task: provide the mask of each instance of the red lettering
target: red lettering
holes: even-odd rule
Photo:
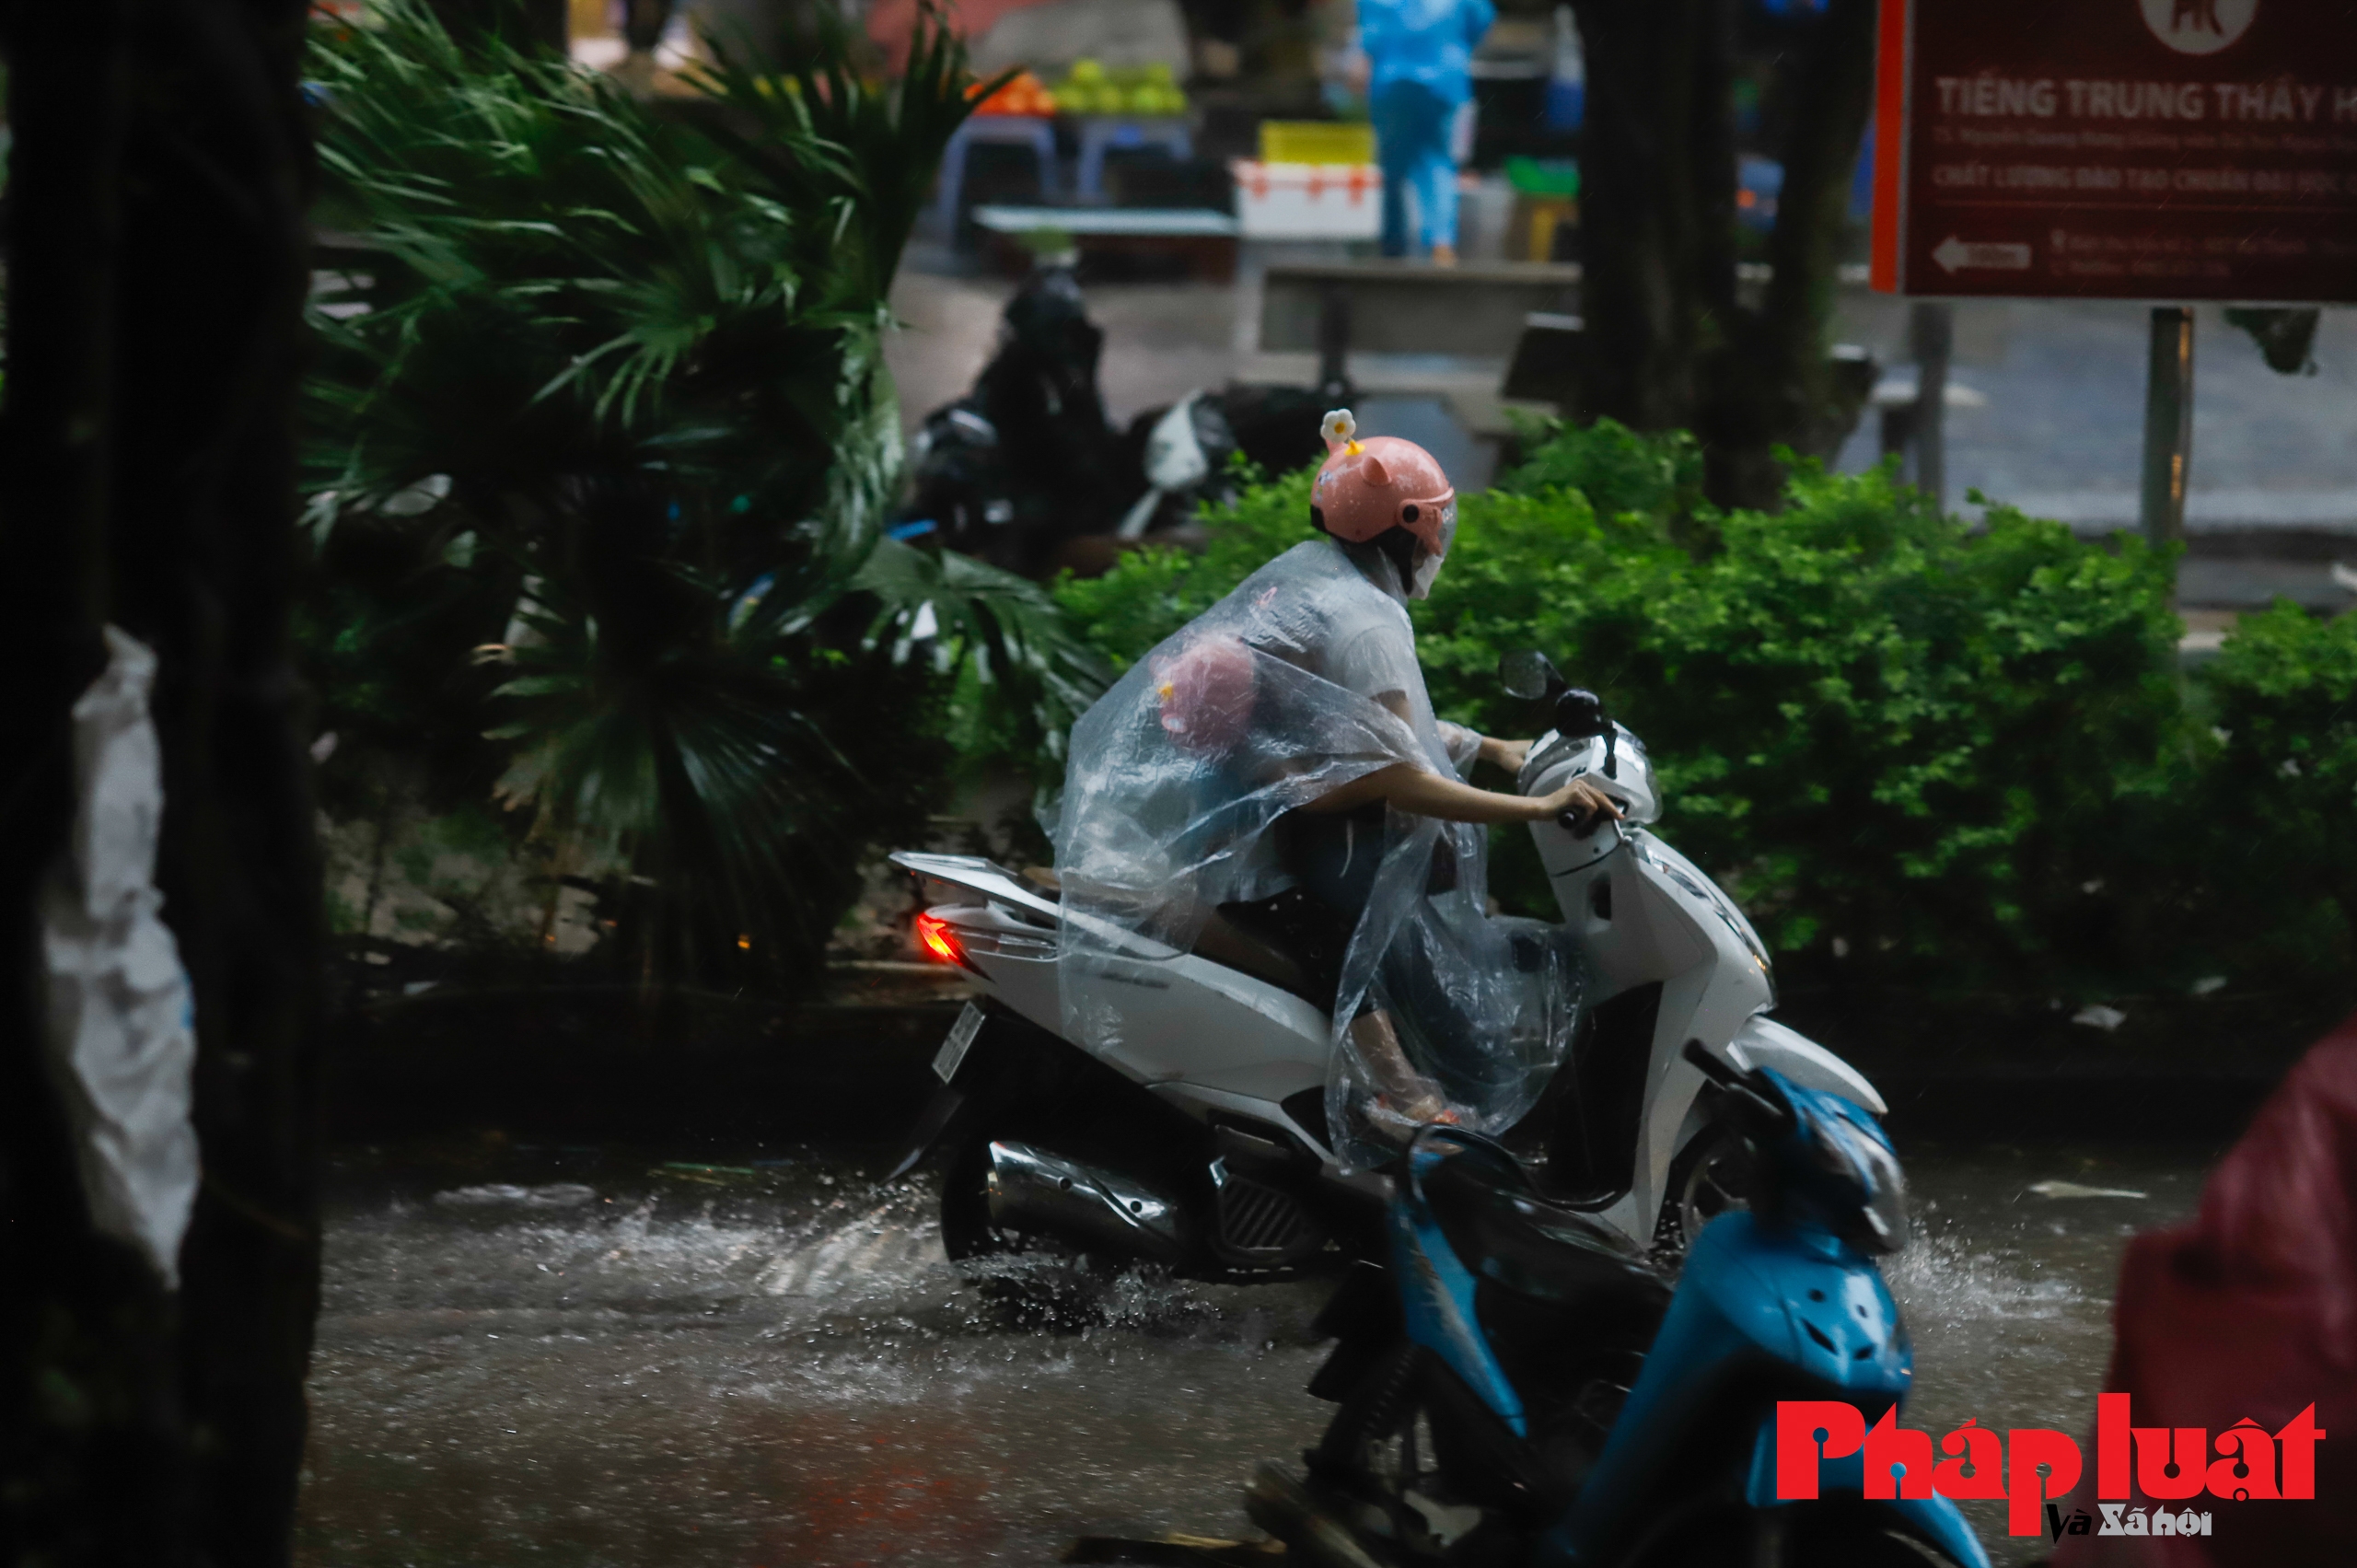
[[[1933,1470],[1933,1489],[1939,1495],[1952,1499],[1998,1499],[2006,1496],[2003,1472],[2002,1441],[1995,1431],[1979,1428],[1969,1418],[1964,1425],[1942,1437],[1940,1447],[1944,1454],[1962,1457],[1942,1459]]]
[[[2315,1445],[2328,1436],[2315,1422],[2315,1407],[2312,1402],[2274,1434],[2281,1450],[2280,1497],[2286,1499],[2309,1500],[2315,1499]]]
[[[2254,1421],[2247,1418],[2217,1436],[2214,1446],[2222,1457],[2208,1466],[2207,1489],[2212,1494],[2227,1500],[2276,1499],[2275,1448],[2271,1437]]]
[[[2205,1427],[2181,1427],[2173,1429],[2162,1428],[2132,1428],[2138,1487],[2145,1495],[2157,1500],[2182,1500],[2200,1494],[2208,1479],[2204,1468],[2210,1444]],[[2177,1472],[2174,1477],[2167,1473],[2172,1467]]]
[[[2008,1531],[2013,1536],[2033,1536],[2041,1533],[2041,1507],[2044,1500],[2063,1498],[2078,1482],[2082,1470],[2082,1458],[2074,1441],[2064,1433],[2049,1429],[2011,1429],[2007,1434],[2008,1463]],[[2040,1496],[2039,1467],[2047,1469],[2044,1496]]]
[[[1777,1498],[1782,1502],[1817,1499],[1820,1462],[1862,1453],[1864,1495],[1869,1500],[1945,1498],[2007,1501],[2010,1535],[2040,1534],[2043,1505],[2068,1496],[2084,1476],[2082,1450],[2067,1433],[2048,1429],[2013,1429],[2002,1436],[1969,1419],[1939,1440],[1937,1464],[1929,1434],[1898,1425],[1895,1408],[1886,1410],[1869,1431],[1856,1407],[1842,1401],[1779,1401],[1777,1408]],[[2131,1397],[2123,1392],[2097,1396],[2096,1496],[2108,1503],[2143,1497],[2166,1504],[2208,1493],[2227,1500],[2315,1499],[2315,1446],[2328,1437],[2311,1403],[2272,1434],[2249,1417],[2217,1435],[2213,1462],[2207,1429],[2133,1427]]]
[[[1818,1497],[1818,1466],[1821,1458],[1842,1458],[1860,1449],[1865,1435],[1864,1418],[1854,1406],[1841,1401],[1779,1401],[1777,1408],[1777,1497],[1780,1501],[1813,1500]]]
[[[2123,1501],[2131,1498],[2131,1396],[2125,1393],[2103,1393],[2097,1397],[2097,1498],[2104,1500]]]
[[[1864,1496],[1870,1500],[1889,1500],[1898,1496],[1920,1500],[1933,1498],[1933,1451],[1928,1433],[1896,1426],[1896,1407],[1886,1411],[1864,1439]]]

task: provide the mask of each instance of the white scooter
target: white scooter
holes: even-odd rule
[[[1297,1269],[1323,1251],[1372,1252],[1391,1186],[1387,1176],[1340,1163],[1325,1121],[1330,1025],[1295,959],[1216,917],[1190,952],[1148,952],[1059,973],[1059,895],[1051,876],[1019,877],[983,858],[901,852],[892,861],[956,895],[919,916],[919,935],[933,956],[968,970],[981,998],[965,1009],[934,1063],[942,1085],[918,1123],[900,1171],[946,1146],[941,1219],[948,1254],[959,1260],[1025,1249],[1046,1238],[1089,1253],[1132,1255],[1194,1272],[1248,1273]],[[1661,807],[1643,745],[1588,692],[1568,688],[1541,655],[1509,656],[1500,671],[1510,694],[1552,703],[1556,726],[1533,745],[1517,782],[1524,796],[1544,795],[1586,774],[1623,806],[1623,821],[1534,823],[1531,831],[1586,969],[1585,1015],[1569,1053],[1533,1109],[1506,1137],[1551,1199],[1589,1213],[1637,1249],[1676,1254],[1721,1209],[1743,1202],[1742,1142],[1683,1050],[1691,1040],[1740,1072],[1765,1066],[1883,1113],[1887,1107],[1868,1081],[1837,1056],[1765,1015],[1774,1001],[1769,956],[1746,917],[1706,875],[1648,830]],[[1117,1005],[1124,1018],[1118,1049],[1098,1056],[1062,1038],[1063,999],[1074,990],[1088,1006]]]

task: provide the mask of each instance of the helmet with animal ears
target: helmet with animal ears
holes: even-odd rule
[[[1321,429],[1329,453],[1312,487],[1312,520],[1317,527],[1338,540],[1355,544],[1369,543],[1395,527],[1408,530],[1432,556],[1445,555],[1455,519],[1455,493],[1438,461],[1422,447],[1398,437],[1356,438],[1356,420],[1348,409],[1327,413]]]

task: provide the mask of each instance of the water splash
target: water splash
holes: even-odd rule
[[[2056,1318],[2088,1305],[2086,1294],[2069,1279],[2045,1272],[2038,1258],[2014,1248],[1989,1249],[1985,1233],[1968,1242],[1956,1227],[1919,1223],[1907,1247],[1883,1266],[1885,1280],[1910,1320],[1958,1325],[1979,1321]]]
[[[887,1295],[920,1283],[934,1283],[950,1268],[937,1228],[926,1218],[907,1214],[908,1205],[895,1199],[885,1202],[833,1229],[823,1229],[804,1243],[776,1253],[754,1278],[754,1288],[768,1295],[823,1300]]]

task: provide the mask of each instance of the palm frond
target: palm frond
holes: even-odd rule
[[[714,64],[691,72],[691,81],[710,99],[737,111],[743,128],[720,122],[711,133],[748,165],[798,199],[840,203],[847,266],[875,298],[888,293],[909,234],[923,209],[940,158],[951,136],[984,96],[1016,73],[978,83],[970,71],[964,43],[943,10],[929,2],[921,8],[905,74],[893,85],[873,83],[853,71],[848,21],[827,7],[815,9],[795,55],[806,64],[791,68],[771,67],[737,38],[708,30],[704,41]],[[778,155],[778,147],[796,137],[842,152],[831,166]]]
[[[1038,743],[1059,759],[1071,723],[1103,693],[1112,675],[1097,654],[1071,631],[1053,601],[1039,585],[957,552],[925,551],[888,539],[871,553],[853,584],[878,601],[865,638],[869,646],[886,649],[897,663],[924,651],[941,673],[970,665],[981,684],[1004,687],[1004,701],[1027,714]]]
[[[319,39],[313,71],[331,100],[320,138],[331,221],[371,247],[359,313],[319,314],[307,457],[317,494],[306,517],[331,568],[363,540],[405,540],[405,578],[342,581],[341,592],[400,598],[449,575],[496,575],[506,593],[447,655],[454,667],[485,645],[507,664],[480,716],[503,797],[540,830],[627,865],[634,940],[651,975],[679,975],[755,954],[771,975],[807,974],[877,835],[920,830],[942,769],[951,690],[975,686],[1047,746],[1101,685],[1102,674],[1038,587],[958,557],[931,557],[880,536],[902,466],[899,410],[882,353],[891,274],[944,144],[971,106],[962,50],[929,15],[907,78],[888,88],[860,79],[838,26],[816,34],[793,72],[716,48],[703,114],[660,115],[594,73],[494,41],[458,48],[421,0],[384,0],[380,26]],[[943,629],[919,657],[905,623],[923,603]],[[432,475],[443,501],[413,517],[392,504]],[[447,564],[440,540],[472,537],[466,567]]]

